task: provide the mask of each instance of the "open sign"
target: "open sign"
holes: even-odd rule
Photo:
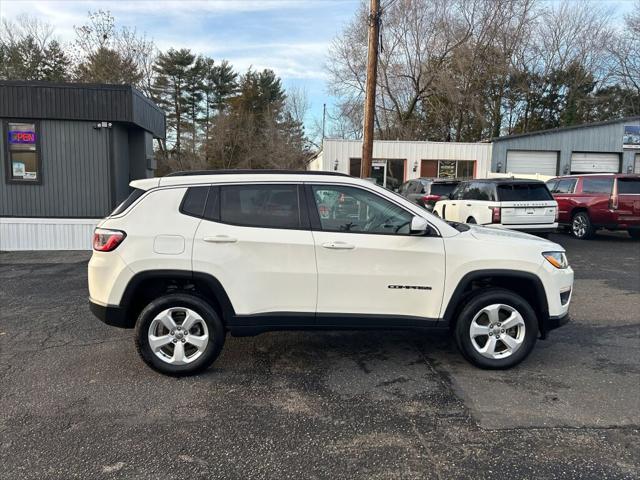
[[[9,144],[36,144],[36,137],[35,132],[31,131],[9,131]]]

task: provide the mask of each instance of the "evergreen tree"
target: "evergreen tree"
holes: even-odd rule
[[[53,39],[45,49],[42,63],[40,76],[42,80],[56,82],[64,82],[69,76],[70,61],[57,41]]]
[[[156,100],[166,113],[168,134],[174,137],[174,151],[180,168],[184,168],[182,162],[182,149],[181,145],[187,102],[186,97],[188,88],[189,76],[195,60],[195,55],[188,49],[175,50],[171,49],[159,55],[154,65],[154,71],[156,75],[153,91]]]
[[[94,52],[90,53],[84,61],[77,66],[76,73],[76,79],[82,82],[95,83],[122,84],[136,84],[141,80],[142,76],[136,64],[129,58],[124,57],[114,50],[104,47],[100,47]]]

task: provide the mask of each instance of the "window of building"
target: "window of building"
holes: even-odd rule
[[[439,178],[462,178],[460,179],[474,178],[475,161],[471,160],[440,160],[436,161],[428,160],[423,160],[421,175],[424,176],[436,176]],[[434,174],[433,166],[433,162],[437,162],[437,174]]]
[[[6,150],[7,156],[7,179],[12,182],[28,182],[37,183],[41,181],[41,176],[38,153],[37,132],[35,123],[7,122],[6,126],[7,138],[6,136],[7,146]]]
[[[222,222],[243,226],[273,228],[301,228],[300,213],[297,185],[231,185],[221,187],[221,198],[220,217]]]
[[[314,186],[313,191],[322,229],[326,231],[358,233],[409,235],[413,215],[391,202],[377,195],[362,189],[343,186]]]

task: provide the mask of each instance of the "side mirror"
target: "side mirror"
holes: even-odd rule
[[[426,219],[422,217],[418,216],[414,216],[412,219],[410,229],[410,234],[418,236],[426,234],[429,230],[429,225]]]

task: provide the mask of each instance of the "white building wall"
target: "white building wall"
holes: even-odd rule
[[[91,250],[93,231],[96,226],[101,220],[97,219],[69,219],[47,218],[22,218],[0,217],[0,251],[25,250]]]
[[[425,142],[421,141],[387,141],[375,140],[373,147],[373,159],[406,159],[405,180],[416,178],[420,176],[421,160],[471,160],[476,161],[476,178],[486,178],[490,170],[492,150],[492,143]],[[362,158],[362,140],[325,139],[323,143],[323,150],[309,166],[309,170],[336,171],[343,173],[349,173],[349,164],[350,158]],[[333,168],[337,159],[337,169]]]

